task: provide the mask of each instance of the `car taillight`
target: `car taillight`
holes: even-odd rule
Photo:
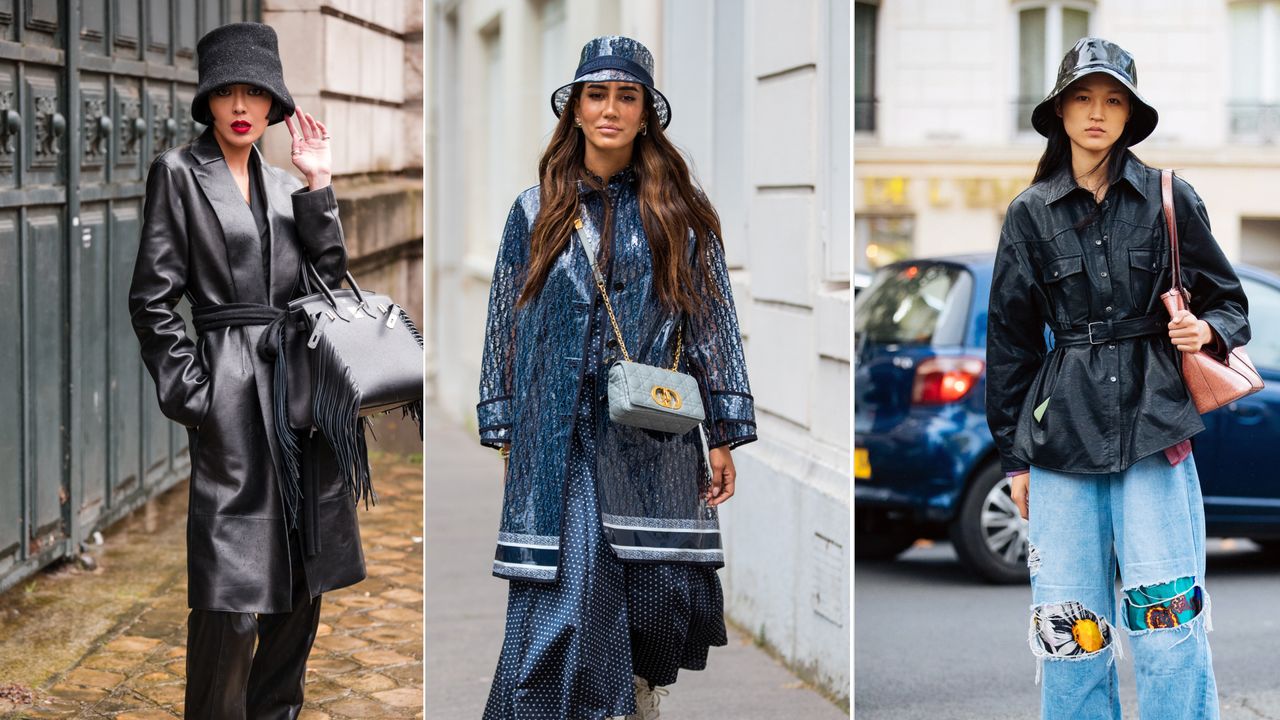
[[[985,362],[981,359],[970,357],[935,357],[923,361],[917,366],[912,395],[912,401],[916,404],[933,405],[955,402],[963,398],[977,383],[985,368]]]

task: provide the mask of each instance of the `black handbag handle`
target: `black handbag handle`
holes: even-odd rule
[[[328,303],[336,310],[338,309],[336,299],[317,271],[310,259],[304,259],[305,270],[303,278],[305,294],[310,295],[314,292],[310,286],[311,279],[318,285],[320,291],[325,297]],[[351,273],[348,270],[345,274],[345,279],[362,307],[365,303],[363,294]]]

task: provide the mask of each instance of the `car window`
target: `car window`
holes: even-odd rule
[[[1249,356],[1256,366],[1280,370],[1280,291],[1270,285],[1241,276],[1243,288],[1248,299],[1249,310],[1248,314],[1252,333],[1252,337],[1247,346]]]
[[[879,271],[868,288],[859,295],[855,304],[855,332],[861,340],[882,343],[930,343],[938,345],[961,345],[964,339],[966,319],[972,295],[973,279],[967,270],[953,265],[923,262],[890,266]]]

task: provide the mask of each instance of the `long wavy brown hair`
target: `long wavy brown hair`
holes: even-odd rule
[[[638,196],[642,222],[648,240],[654,269],[653,289],[661,304],[670,310],[698,314],[704,307],[698,287],[707,288],[719,298],[706,251],[707,242],[718,242],[721,230],[718,215],[704,194],[694,184],[686,162],[656,120],[649,91],[644,88],[647,133],[635,136],[631,164],[639,185]],[[533,227],[528,272],[517,305],[529,303],[541,292],[553,263],[569,242],[579,210],[578,180],[582,180],[603,193],[602,181],[587,171],[585,164],[585,136],[574,127],[574,109],[585,84],[576,84],[539,164],[540,210]],[[603,262],[607,262],[611,235],[611,206],[606,202],[602,242]],[[694,253],[698,267],[697,283],[689,258],[687,240],[690,229],[696,235]]]

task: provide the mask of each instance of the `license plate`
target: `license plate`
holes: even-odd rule
[[[871,467],[867,449],[863,448],[855,448],[854,453],[854,476],[855,480],[869,480],[871,477]]]

